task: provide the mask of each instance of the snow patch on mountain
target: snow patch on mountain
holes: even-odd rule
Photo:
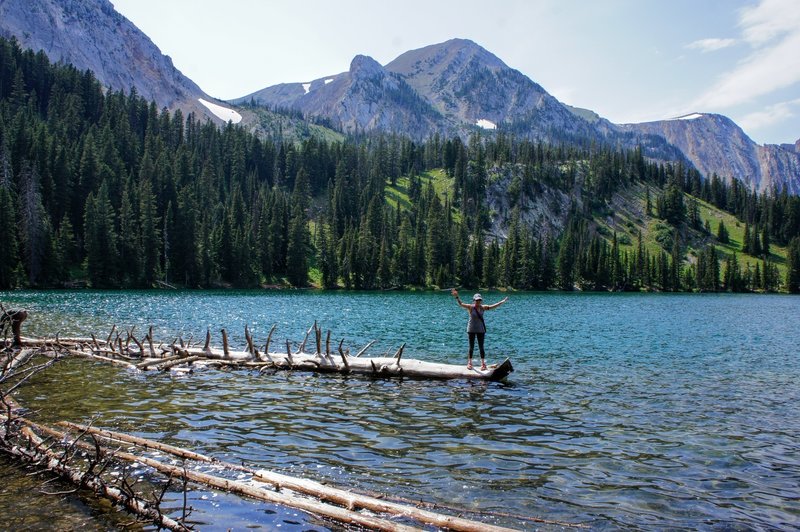
[[[311,83],[303,83],[302,86],[305,92],[305,94],[308,94],[310,91]]]
[[[327,78],[329,79],[325,79],[324,82],[326,85],[330,83],[335,80],[332,78]]]
[[[198,97],[198,101],[217,117],[226,122],[230,121],[235,124],[240,123],[243,116],[234,110],[205,100]]]
[[[673,119],[676,120],[693,120],[698,118],[702,118],[704,115],[700,113],[693,113],[688,115],[680,116]]]
[[[486,119],[480,119],[475,122],[475,124],[479,127],[489,130],[493,130],[497,129],[497,125],[493,122]]]

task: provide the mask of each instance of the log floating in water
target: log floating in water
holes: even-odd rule
[[[360,357],[375,341],[370,342],[353,357],[343,347],[344,338],[338,345],[339,360],[331,356],[330,331],[326,337],[324,353],[322,349],[322,331],[316,321],[308,330],[298,350],[293,352],[290,341],[286,339],[285,353],[269,352],[275,326],[270,330],[263,354],[259,352],[249,327],[245,327],[246,351],[237,351],[230,348],[227,330],[222,329],[222,350],[211,347],[211,334],[208,330],[203,347],[187,345],[177,337],[168,347],[159,346],[161,354],[159,359],[153,345],[151,328],[147,338],[150,353],[145,357],[147,350],[133,335],[133,328],[128,333],[128,341],[123,342],[122,337],[112,338],[116,325],[104,343],[93,336],[89,339],[59,339],[58,344],[68,349],[70,354],[113,363],[140,370],[153,368],[164,370],[183,365],[193,364],[197,367],[213,365],[231,367],[257,367],[262,370],[269,368],[388,377],[401,377],[431,379],[462,379],[496,381],[506,378],[514,369],[508,358],[501,363],[488,365],[486,369],[468,368],[464,365],[429,362],[416,359],[403,358],[405,343],[391,356]],[[304,351],[308,338],[313,331],[316,350],[313,354]],[[55,341],[44,339],[25,339],[20,340],[35,345]],[[131,340],[136,346],[131,349]]]
[[[450,530],[469,532],[508,532],[512,529],[492,525],[463,518],[438,513],[365,495],[358,494],[310,480],[293,477],[261,469],[257,470],[242,465],[229,463],[188,450],[146,439],[112,431],[61,421],[59,425],[84,433],[96,435],[111,441],[130,443],[149,449],[158,450],[182,458],[217,465],[221,467],[251,474],[254,479],[271,485],[279,489],[287,489],[308,495],[343,506],[350,512],[360,508],[380,513],[410,518],[425,524],[446,528]],[[207,475],[190,473],[189,479],[214,486],[263,499],[261,491],[241,491],[240,483]],[[381,519],[370,523],[349,521],[383,530],[407,530],[408,528],[393,522],[387,529],[387,522]],[[179,477],[183,475],[184,470],[173,471],[172,467],[155,461],[144,461],[135,457],[137,461]],[[317,513],[320,506],[308,507],[296,506],[298,498],[289,496],[288,503],[280,503]],[[324,516],[337,518],[340,513],[338,508],[323,505]],[[336,514],[327,513],[333,509],[337,510]],[[345,515],[352,519],[349,513]]]
[[[2,448],[9,454],[29,463],[35,464],[60,476],[77,486],[90,489],[99,496],[111,500],[137,516],[150,520],[161,528],[177,531],[188,531],[192,529],[182,523],[169,517],[150,501],[144,500],[130,490],[108,484],[91,471],[84,472],[70,464],[69,453],[57,454],[32,428],[36,428],[41,432],[56,438],[56,441],[66,442],[66,435],[52,429],[35,424],[23,418],[13,419],[25,424],[19,432],[28,445],[10,443],[7,435]],[[89,452],[101,450],[100,448],[81,442],[80,447]],[[104,450],[105,455],[112,454]],[[0,419],[6,416],[0,415]]]

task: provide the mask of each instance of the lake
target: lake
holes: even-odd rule
[[[95,425],[171,443],[226,460],[359,489],[490,513],[489,522],[521,529],[549,528],[518,516],[585,524],[594,529],[789,529],[800,525],[800,298],[787,295],[511,293],[509,303],[486,314],[488,362],[510,357],[516,369],[504,383],[449,381],[379,380],[352,376],[207,370],[192,374],[140,373],[83,360],[65,360],[18,393],[18,400],[45,421],[96,419]],[[273,342],[300,341],[315,320],[353,352],[375,338],[370,354],[392,353],[405,341],[404,358],[466,363],[466,314],[447,292],[167,291],[0,292],[0,300],[7,306],[28,308],[32,314],[23,329],[27,334],[106,335],[113,324],[142,331],[152,324],[157,339],[204,338],[207,327],[221,345],[219,330],[226,327],[235,346],[243,348],[245,323],[263,346],[270,327],[278,324]],[[192,494],[193,519],[202,530],[255,527],[321,531],[332,526],[304,513],[201,490]],[[50,519],[84,520],[100,530],[117,522],[106,512],[68,500],[53,507]],[[12,524],[25,517],[24,506],[7,491],[0,496],[0,510]],[[0,462],[0,477],[22,477],[6,462]],[[505,294],[483,293],[488,305]]]

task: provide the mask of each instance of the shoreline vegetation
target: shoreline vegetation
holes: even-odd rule
[[[759,194],[721,176],[705,176],[680,162],[662,162],[647,156],[644,148],[623,149],[586,139],[554,138],[531,140],[502,131],[477,132],[467,139],[436,134],[422,142],[391,134],[364,134],[343,139],[259,137],[240,125],[219,126],[163,109],[135,94],[105,90],[91,73],[49,61],[44,54],[20,49],[17,41],[0,39],[0,94],[0,289],[90,286],[94,288],[209,287],[251,288],[265,285],[380,290],[402,287],[505,287],[516,290],[800,292],[800,198],[780,189]]]

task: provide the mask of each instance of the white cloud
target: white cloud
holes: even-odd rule
[[[758,6],[741,10],[739,23],[746,41],[754,47],[752,53],[746,57],[730,72],[724,75],[704,94],[699,97],[691,106],[697,109],[714,109],[727,108],[747,102],[800,82],[800,69],[796,67],[797,59],[800,55],[800,11],[795,0],[762,0]]]
[[[783,35],[800,32],[800,12],[796,0],[762,0],[758,5],[742,9],[740,13],[739,26],[743,28],[744,37],[751,44],[757,47]]]
[[[687,45],[686,48],[699,50],[704,53],[711,52],[730,47],[736,44],[736,40],[729,38],[724,39],[718,38],[708,38],[695,41]]]
[[[795,110],[800,108],[800,97],[798,99],[782,102],[769,106],[762,110],[751,113],[740,119],[740,126],[746,130],[756,130],[783,122],[795,116]]]

